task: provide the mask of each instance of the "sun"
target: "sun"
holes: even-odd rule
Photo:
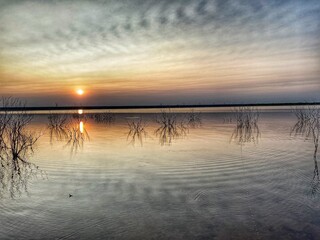
[[[82,94],[83,96],[84,92],[82,89],[78,89],[77,91],[76,89],[76,93],[81,96]]]

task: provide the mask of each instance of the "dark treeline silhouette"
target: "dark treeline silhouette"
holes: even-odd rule
[[[237,107],[253,107],[276,106],[299,106],[316,105],[320,105],[320,102],[285,102],[283,103],[255,103],[249,104],[251,103],[235,104],[196,104],[182,105],[184,104],[178,105],[151,105],[129,106],[60,106],[50,107],[46,106],[42,107],[25,107],[25,108],[14,106],[16,107],[0,107],[0,111],[18,111],[22,110],[31,111],[40,111],[63,110],[76,110],[80,109],[87,110],[101,110],[134,109],[156,109],[160,108],[163,109],[186,108],[205,108],[212,107],[219,108],[228,107],[232,108]]]

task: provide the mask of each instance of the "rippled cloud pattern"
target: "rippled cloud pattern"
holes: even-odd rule
[[[75,102],[72,92],[75,88],[83,88],[87,91],[86,104],[156,104],[207,103],[267,101],[311,101],[319,100],[320,80],[320,0],[292,0],[288,1],[260,0],[137,0],[53,1],[18,1],[0,1],[0,95],[12,95],[26,98],[31,104],[46,105],[56,102],[71,104]]]

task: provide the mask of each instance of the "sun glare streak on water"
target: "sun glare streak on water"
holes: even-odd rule
[[[80,121],[79,126],[80,131],[83,135],[84,131],[84,125],[83,121]]]

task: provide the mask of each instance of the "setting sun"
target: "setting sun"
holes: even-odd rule
[[[85,92],[81,89],[79,89],[76,91],[78,95],[83,95],[84,93]]]

